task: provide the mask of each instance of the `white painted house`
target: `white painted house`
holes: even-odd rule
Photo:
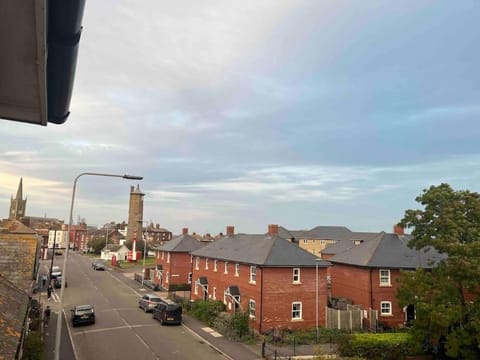
[[[125,245],[121,245],[109,244],[106,247],[101,250],[101,256],[100,256],[102,260],[111,260],[115,255],[116,260],[119,261],[123,261],[127,260],[127,258],[129,250]]]

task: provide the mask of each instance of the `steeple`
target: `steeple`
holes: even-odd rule
[[[27,198],[23,199],[23,178],[21,178],[19,184],[16,197],[15,200],[12,195],[11,202],[9,215],[9,219],[12,219],[21,220],[25,215]]]

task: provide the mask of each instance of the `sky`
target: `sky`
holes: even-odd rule
[[[104,0],[86,2],[70,115],[65,124],[42,126],[0,120],[0,217],[8,217],[11,196],[15,196],[21,177],[29,216],[48,216],[68,221],[74,178],[82,172],[142,175],[142,182],[86,175],[78,179],[73,214],[74,222],[83,217],[90,226],[127,220],[130,187],[138,185],[145,194],[143,218],[177,234],[186,226],[191,232],[217,234],[233,224],[237,233],[265,233],[269,224],[277,224],[291,230],[311,229],[316,226],[345,226],[353,231],[390,231],[408,209],[421,207],[414,199],[433,184],[448,183],[455,189],[480,192],[480,29],[478,0],[396,1],[333,0],[289,1],[267,0],[223,1]]]

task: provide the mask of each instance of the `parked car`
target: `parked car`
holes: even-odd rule
[[[62,278],[62,276],[58,276],[54,279],[53,280],[53,287],[56,288],[61,288]],[[65,282],[65,285],[64,285],[66,289],[68,286],[68,284],[66,280]]]
[[[182,318],[182,307],[178,304],[168,299],[162,299],[154,308],[152,311],[153,315],[152,314],[153,318],[159,321],[161,325],[170,324],[181,324]]]
[[[155,294],[146,294],[142,296],[138,302],[138,306],[144,310],[144,312],[151,312],[158,303],[162,301],[160,297]]]
[[[62,276],[62,272],[60,267],[58,266],[54,266],[52,267],[51,278],[54,279],[58,277],[58,276]]]
[[[72,315],[72,326],[74,327],[81,324],[95,324],[95,313],[93,305],[78,305],[71,309]]]
[[[105,270],[105,265],[103,261],[99,260],[96,260],[92,262],[92,268],[95,270]]]

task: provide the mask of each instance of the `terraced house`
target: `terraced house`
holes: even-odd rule
[[[331,289],[333,297],[350,299],[353,305],[359,305],[363,310],[373,309],[377,315],[377,321],[380,326],[391,328],[404,327],[415,315],[415,310],[413,306],[400,307],[396,298],[396,294],[399,287],[398,279],[402,271],[412,271],[418,268],[430,269],[437,265],[445,257],[433,249],[414,250],[408,247],[409,235],[404,235],[403,229],[395,227],[394,233],[355,233],[351,240],[342,241],[328,247],[324,251],[327,259],[334,265],[330,270],[332,281]],[[372,313],[365,310],[365,317]]]
[[[234,234],[234,226],[229,226],[225,237],[191,253],[192,257],[192,299],[219,300],[225,303],[229,312],[248,311],[251,327],[262,333],[278,328],[303,329],[314,327],[317,322],[321,325],[325,323],[325,308],[327,304],[327,269],[331,264],[317,257],[278,235],[278,225],[269,225],[268,234]]]
[[[207,242],[201,242],[191,235],[188,234],[188,228],[183,228],[181,235],[175,237],[165,244],[155,249],[156,265],[156,269],[153,282],[161,288],[169,290],[175,285],[183,285],[192,283],[192,258],[190,253],[210,243]]]

